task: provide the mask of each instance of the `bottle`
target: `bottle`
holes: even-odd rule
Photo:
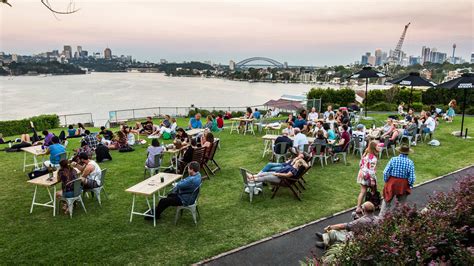
[[[53,178],[53,170],[51,166],[49,166],[48,169],[49,178],[48,179],[50,182]]]

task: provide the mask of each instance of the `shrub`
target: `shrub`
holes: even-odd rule
[[[39,131],[55,128],[59,127],[59,117],[56,115],[42,115],[20,120],[0,121],[0,131],[4,136],[21,135],[19,134],[29,133],[31,129],[30,126],[30,120],[34,123],[36,130]]]
[[[389,103],[385,102],[379,102],[369,107],[368,110],[373,111],[392,111],[397,110],[397,106],[394,104]]]
[[[466,107],[465,114],[471,115],[474,115],[474,107],[468,107],[467,109]],[[460,111],[459,114],[461,113]]]
[[[411,104],[411,108],[412,108],[417,112],[418,112],[422,111],[423,107],[423,104],[420,102],[415,102]]]
[[[381,90],[372,90],[368,92],[367,100],[367,104],[370,106],[376,104],[376,103],[385,102],[386,100],[385,91]]]
[[[309,99],[321,99],[322,110],[326,109],[328,105],[339,106],[347,106],[351,103],[355,102],[355,91],[349,88],[345,88],[337,90],[330,88],[325,89],[321,88],[313,88],[308,92],[307,97]]]
[[[412,102],[412,103],[417,102],[421,102],[421,98],[422,92],[419,90],[413,89],[412,96],[411,93],[411,88],[407,88],[409,87],[405,88],[402,88],[399,92],[396,98],[396,103],[400,104],[399,103],[403,102],[406,104]]]
[[[324,261],[331,265],[438,265],[442,264],[451,265],[473,265],[474,258],[470,252],[473,248],[474,238],[472,230],[474,226],[474,179],[471,175],[461,179],[456,188],[447,193],[440,193],[430,198],[426,208],[422,211],[418,211],[415,207],[405,205],[397,208],[392,212],[387,214],[377,225],[371,228],[364,228],[360,231],[354,232],[354,236],[337,248],[335,253],[330,253],[331,261]]]

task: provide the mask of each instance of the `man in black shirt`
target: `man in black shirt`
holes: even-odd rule
[[[112,131],[107,129],[103,126],[102,125],[101,130],[99,134],[104,136],[103,137],[107,140],[109,140],[109,141],[113,139],[114,135]]]
[[[284,131],[283,134],[276,139],[274,145],[274,149],[275,153],[279,154],[286,153],[292,146],[293,148],[293,141],[288,137],[288,133]],[[286,148],[286,150],[282,151],[280,149],[280,145],[278,145],[276,144],[283,143],[287,143]]]

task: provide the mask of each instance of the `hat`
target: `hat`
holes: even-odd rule
[[[358,124],[357,127],[358,131],[359,129],[363,129],[364,127],[364,125],[362,124]]]
[[[401,144],[399,148],[398,146],[396,149],[399,153],[403,154],[407,154],[415,152],[411,149],[410,148],[408,144]]]

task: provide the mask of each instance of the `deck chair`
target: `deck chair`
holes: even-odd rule
[[[192,193],[192,195],[195,199],[193,203],[189,205],[177,206],[176,211],[175,220],[174,222],[176,226],[177,224],[178,219],[182,216],[183,210],[188,210],[191,212],[195,225],[197,225],[197,219],[201,217],[200,216],[198,208],[198,200],[200,192],[201,185],[199,185]]]
[[[145,180],[146,176],[148,170],[149,174],[150,177],[159,173],[161,166],[161,162],[163,157],[163,153],[159,153],[154,156],[154,166],[156,167],[148,167],[145,163],[144,170],[144,178]]]
[[[288,188],[299,201],[301,201],[301,197],[300,196],[301,192],[297,186],[296,184],[306,170],[303,166],[299,168],[297,173],[296,176],[287,178],[281,178],[279,183],[271,183],[275,185],[273,192],[271,199],[272,198],[273,199],[280,188],[283,187]]]
[[[203,179],[206,178],[210,179],[210,175],[208,171],[205,166],[206,161],[207,162],[205,157],[206,147],[198,147],[200,148],[195,148],[193,151],[192,157],[192,161],[195,161],[199,163],[200,165],[200,167],[203,171],[201,173]]]
[[[273,156],[275,158],[275,162],[279,163],[281,158],[282,159],[283,157],[283,162],[288,158],[289,154],[289,149],[292,148],[287,146],[289,145],[285,142],[283,142],[275,144],[272,150]],[[279,150],[279,153],[276,152],[276,150]]]
[[[243,189],[241,193],[241,197],[240,198],[242,199],[246,189],[250,190],[249,191],[249,195],[250,203],[252,203],[252,201],[254,194],[256,188],[260,188],[263,196],[263,183],[261,182],[248,182],[247,177],[247,173],[254,175],[251,172],[243,168],[240,168],[240,173],[243,179]]]
[[[214,174],[219,170],[221,169],[220,167],[215,160],[215,155],[220,144],[220,140],[218,139],[216,140],[215,140],[211,150],[210,157],[207,159],[206,166],[211,173]],[[215,168],[213,169],[212,170],[208,164],[209,163],[210,163],[214,164]]]
[[[85,189],[84,192],[87,196],[87,192],[90,192],[95,194],[93,194],[97,199],[97,201],[101,207],[101,193],[103,192],[106,198],[108,198],[104,187],[105,183],[105,177],[107,172],[107,168],[105,168],[101,170],[100,184],[102,184],[99,187],[90,189]]]
[[[73,183],[73,197],[65,198],[67,197],[62,196],[59,200],[59,201],[63,201],[67,203],[69,212],[70,218],[72,218],[73,210],[75,201],[79,201],[80,202],[83,208],[85,213],[87,213],[86,209],[83,202],[81,194],[82,194],[83,190],[82,191],[81,179],[78,178],[67,183],[66,185]]]

